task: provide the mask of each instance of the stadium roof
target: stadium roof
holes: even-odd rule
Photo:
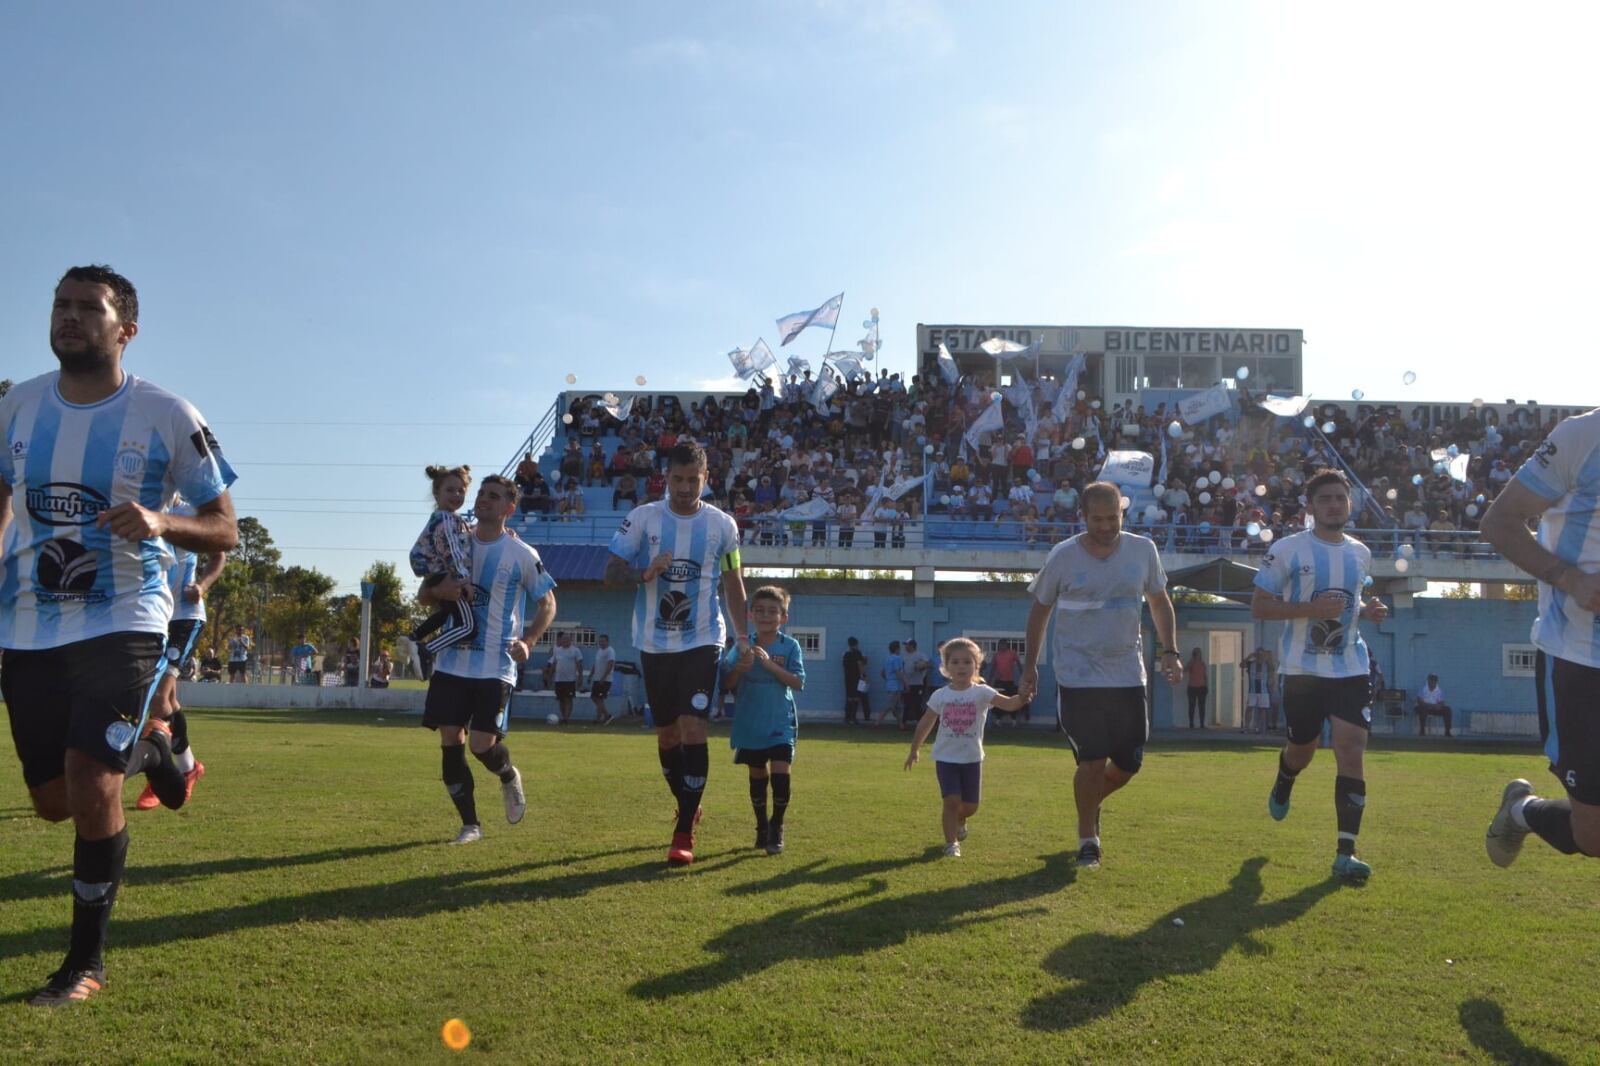
[[[1253,598],[1254,580],[1257,570],[1228,558],[1218,557],[1201,564],[1170,572],[1167,574],[1169,587],[1178,586],[1244,603]]]
[[[540,547],[540,555],[547,570],[556,581],[601,581],[603,577],[609,552],[606,546],[590,545],[555,544]]]

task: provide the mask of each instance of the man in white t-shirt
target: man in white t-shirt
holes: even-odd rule
[[[555,645],[551,651],[550,662],[554,691],[557,699],[561,724],[566,724],[570,720],[577,686],[584,672],[584,660],[581,650],[574,645],[571,630],[557,631]]]
[[[1425,685],[1417,693],[1414,710],[1418,723],[1419,735],[1426,735],[1427,718],[1431,716],[1444,718],[1445,737],[1452,737],[1453,710],[1445,701],[1444,693],[1438,682],[1438,675],[1429,674]]]
[[[602,725],[608,724],[616,718],[609,713],[606,702],[611,690],[616,660],[615,650],[610,646],[609,635],[600,633],[597,638],[597,645],[590,674],[590,695],[595,708],[597,724]]]

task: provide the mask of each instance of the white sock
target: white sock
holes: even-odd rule
[[[192,751],[192,747],[186,747],[182,753],[175,753],[173,757],[176,768],[183,773],[187,773],[194,769],[195,765],[195,759]]]
[[[1080,849],[1086,845],[1092,844],[1098,849],[1100,846],[1100,838],[1096,836],[1084,838],[1082,836],[1079,843]]]
[[[1536,799],[1536,796],[1527,796],[1516,800],[1510,810],[1511,820],[1516,827],[1522,830],[1529,830],[1530,828],[1524,817],[1524,807],[1529,800]]]

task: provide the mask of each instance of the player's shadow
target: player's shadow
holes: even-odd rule
[[[1081,934],[1053,952],[1042,965],[1047,972],[1076,982],[1057,992],[1036,998],[1022,1010],[1022,1025],[1033,1030],[1061,1030],[1077,1027],[1115,1012],[1130,1003],[1145,985],[1160,978],[1209,971],[1235,946],[1248,952],[1263,953],[1268,949],[1251,935],[1257,931],[1294,921],[1340,885],[1331,879],[1311,885],[1290,897],[1262,904],[1263,887],[1260,872],[1267,860],[1257,856],[1245,861],[1226,891],[1185,904],[1156,919],[1144,930],[1124,937],[1091,931]],[[1184,927],[1175,927],[1173,919],[1182,919]]]
[[[1044,857],[1040,868],[1018,875],[904,895],[886,896],[887,881],[871,877],[851,891],[821,902],[793,907],[729,929],[709,940],[705,948],[719,956],[704,964],[638,981],[629,990],[640,999],[662,999],[698,992],[735,982],[783,962],[806,959],[828,959],[860,955],[897,945],[916,937],[945,933],[1045,908],[995,913],[995,909],[1044,897],[1070,884],[1076,876],[1069,852]]]
[[[198,940],[245,930],[283,925],[307,925],[329,920],[376,921],[413,918],[483,906],[583,896],[595,890],[673,876],[693,876],[719,870],[750,858],[753,853],[746,848],[697,861],[692,872],[669,873],[659,857],[626,866],[568,873],[542,879],[525,876],[549,868],[567,869],[574,865],[641,852],[658,853],[658,847],[638,846],[579,856],[564,855],[537,862],[485,870],[463,870],[396,881],[345,886],[295,895],[285,894],[244,904],[184,913],[169,913],[126,921],[113,918],[111,937],[114,945],[133,948],[163,945],[176,938]],[[0,933],[0,957],[55,950],[62,944],[63,929],[54,927]]]
[[[1494,1062],[1518,1066],[1565,1066],[1567,1060],[1555,1055],[1527,1045],[1508,1028],[1502,1008],[1493,999],[1476,998],[1463,1001],[1458,1010],[1461,1025],[1473,1045],[1493,1058]]]
[[[848,883],[894,870],[931,861],[942,856],[942,847],[932,846],[919,854],[895,859],[848,864],[828,865],[826,860],[818,860],[786,868],[783,872],[766,879],[731,886],[724,891],[728,895],[745,895],[790,889],[805,885]]]
[[[130,866],[124,883],[128,885],[169,884],[220,875],[250,873],[262,870],[278,871],[303,866],[360,859],[400,852],[438,843],[430,840],[323,850],[300,855],[278,856],[245,856],[196,862]],[[37,870],[26,871],[0,878],[0,899],[11,901],[58,896],[70,890],[70,867],[60,866]]]

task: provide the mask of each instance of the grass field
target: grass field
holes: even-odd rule
[[[1074,873],[1069,752],[1052,736],[991,741],[983,802],[961,860],[940,858],[933,766],[902,772],[903,735],[803,734],[784,856],[754,852],[743,770],[728,764],[725,734],[713,738],[713,767],[696,866],[684,873],[664,869],[670,804],[646,733],[519,726],[508,742],[528,781],[529,817],[516,828],[501,821],[498,790],[475,763],[486,840],[468,848],[443,846],[458,826],[442,788],[434,739],[408,719],[283,712],[200,711],[190,716],[197,750],[211,769],[186,811],[134,813],[130,869],[113,921],[108,990],[88,1005],[47,1013],[21,1005],[64,950],[72,830],[30,818],[9,744],[0,762],[9,797],[0,806],[0,1061],[34,1064],[64,1062],[1107,1062],[1598,1062],[1595,981],[1600,959],[1599,865],[1557,855],[1534,840],[1511,871],[1489,865],[1481,833],[1508,776],[1550,781],[1534,752],[1377,751],[1368,757],[1369,809],[1361,849],[1377,873],[1364,889],[1337,887],[1327,876],[1333,850],[1332,763],[1327,753],[1302,777],[1288,822],[1271,823],[1263,808],[1276,760],[1270,747],[1154,747],[1136,784],[1107,804],[1103,869]],[[467,1051],[445,1050],[439,1027],[459,1016],[474,1034]]]

